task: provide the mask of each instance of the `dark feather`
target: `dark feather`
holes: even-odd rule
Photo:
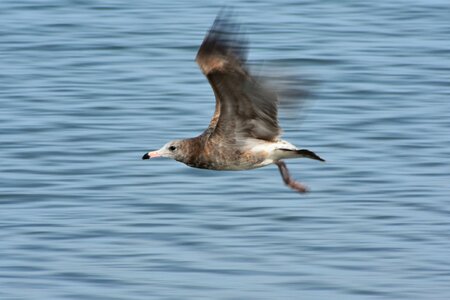
[[[223,12],[216,19],[211,29],[205,38],[198,52],[196,60],[212,87],[216,98],[216,107],[214,115],[206,132],[213,139],[224,139],[228,142],[236,143],[247,138],[252,138],[275,141],[280,133],[277,117],[277,97],[275,93],[263,85],[262,81],[251,76],[246,66],[247,42],[239,32],[239,26],[229,20],[229,13]]]
[[[309,150],[305,149],[291,150],[293,149],[277,149],[280,150],[290,152],[292,153],[293,152],[299,156],[308,158],[325,162],[326,161],[313,152]]]

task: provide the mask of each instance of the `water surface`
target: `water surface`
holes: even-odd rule
[[[447,1],[379,1],[370,4],[357,1],[291,1],[235,3],[235,9],[251,40],[250,60],[266,61],[313,83],[306,108],[279,112],[285,138],[300,147],[311,149],[327,160],[327,164],[302,159],[288,162],[292,174],[307,184],[313,192],[302,196],[284,187],[275,166],[244,172],[218,172],[193,169],[169,160],[141,161],[142,154],[175,138],[194,136],[204,130],[214,109],[213,93],[194,61],[196,51],[221,6],[202,1],[191,3],[179,1],[105,1],[46,1],[2,1],[0,36],[0,148],[0,299],[384,299],[448,299],[450,295],[450,209],[450,135],[450,52],[448,12],[450,7]]]

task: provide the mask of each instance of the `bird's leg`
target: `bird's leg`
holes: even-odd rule
[[[294,180],[290,175],[286,165],[283,161],[276,161],[275,163],[278,167],[280,171],[284,183],[293,189],[299,192],[304,193],[308,191],[306,186],[302,185],[301,183]]]

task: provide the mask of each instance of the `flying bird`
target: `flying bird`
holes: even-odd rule
[[[263,167],[272,164],[277,165],[283,180],[286,185],[299,192],[307,192],[307,187],[292,178],[283,159],[303,157],[321,161],[325,161],[313,152],[306,149],[300,149],[288,142],[280,139],[281,129],[278,123],[277,114],[278,99],[276,93],[265,85],[261,79],[251,75],[246,63],[247,43],[237,31],[237,25],[231,22],[225,14],[220,13],[201,44],[195,60],[208,80],[214,92],[216,103],[214,114],[207,129],[199,136],[192,138],[170,141],[158,150],[145,153],[142,159],[165,157],[174,159],[191,167],[215,170],[245,170]]]

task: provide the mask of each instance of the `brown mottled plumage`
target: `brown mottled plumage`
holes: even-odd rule
[[[285,164],[281,159],[305,157],[323,161],[319,156],[306,149],[298,149],[291,144],[278,138],[281,132],[277,118],[277,96],[260,81],[250,75],[246,65],[246,43],[237,33],[236,25],[230,22],[225,13],[218,16],[203,42],[197,54],[196,61],[203,73],[207,78],[214,92],[216,100],[216,106],[214,114],[207,129],[199,137],[169,142],[159,150],[146,153],[142,159],[147,159],[155,157],[168,157],[184,163],[192,167],[217,170],[243,170],[257,168],[273,163],[277,165],[285,183],[292,188],[300,192],[305,192],[306,188],[291,178]]]

